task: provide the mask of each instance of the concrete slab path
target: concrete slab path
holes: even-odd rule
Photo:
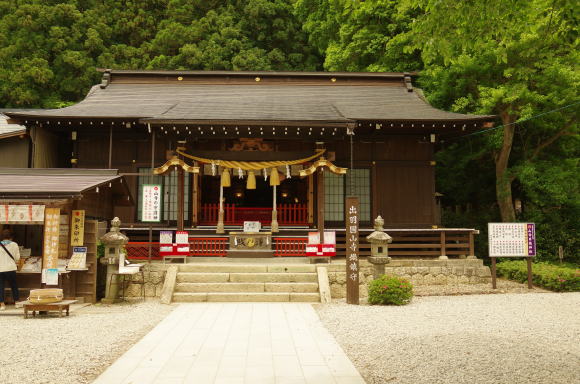
[[[194,303],[180,305],[148,334],[107,369],[94,383],[99,384],[193,383],[198,384],[259,384],[263,383],[282,384],[364,384],[365,382],[333,337],[322,324],[312,306],[305,303]]]

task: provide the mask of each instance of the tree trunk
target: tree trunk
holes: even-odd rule
[[[515,125],[513,125],[515,118],[505,111],[501,114],[503,126],[503,139],[502,146],[499,152],[496,156],[496,196],[501,216],[503,222],[515,222],[515,212],[512,197],[512,179],[508,172],[509,157],[511,152],[515,130]]]

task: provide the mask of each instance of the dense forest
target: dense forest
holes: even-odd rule
[[[420,70],[419,84],[432,104],[440,108],[458,112],[497,115],[496,127],[440,144],[437,169],[438,191],[444,195],[444,225],[481,228],[479,255],[484,256],[487,221],[529,221],[537,223],[539,259],[556,260],[558,247],[564,247],[566,261],[580,262],[580,197],[578,115],[580,111],[578,25],[580,11],[574,0],[367,0],[144,0],[140,1],[90,0],[0,0],[0,107],[45,108],[63,107],[79,100],[100,77],[94,68],[150,69],[388,71]]]

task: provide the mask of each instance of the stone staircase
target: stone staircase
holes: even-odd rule
[[[172,302],[315,302],[320,302],[318,277],[315,265],[305,264],[280,265],[276,264],[236,264],[232,263],[214,264],[200,263],[179,265],[177,273],[175,287],[172,298]]]

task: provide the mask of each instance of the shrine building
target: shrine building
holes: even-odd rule
[[[229,256],[234,247],[228,238],[231,232],[240,232],[244,222],[258,222],[263,230],[272,232],[270,256],[303,256],[308,232],[332,229],[336,234],[338,256],[344,256],[345,218],[345,197],[359,197],[361,238],[371,231],[374,217],[383,216],[386,229],[393,238],[389,253],[394,257],[473,256],[473,229],[442,228],[435,187],[434,151],[441,141],[490,126],[494,116],[466,115],[439,110],[428,104],[420,90],[413,86],[414,73],[382,73],[111,70],[105,69],[100,84],[94,85],[82,102],[62,109],[5,112],[11,122],[23,125],[32,138],[31,167],[97,169],[117,169],[127,184],[133,205],[115,205],[114,210],[131,242],[127,247],[132,258],[158,258],[159,231],[180,229],[188,232],[191,256]],[[144,192],[149,185],[160,186],[159,208],[149,213],[150,207],[143,204]],[[361,256],[368,255],[370,245],[361,239]]]

